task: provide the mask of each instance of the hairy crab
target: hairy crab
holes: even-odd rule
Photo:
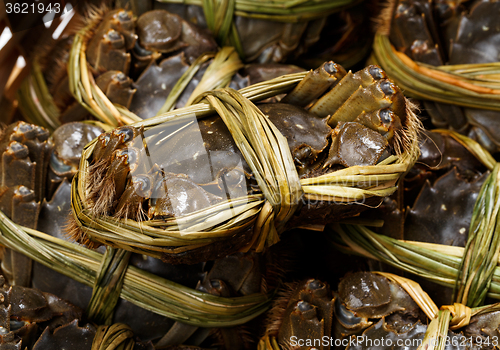
[[[312,20],[299,20],[294,23],[262,18],[235,15],[233,20],[234,26],[238,36],[241,47],[241,53],[246,62],[266,63],[283,62],[289,58],[306,51],[313,44],[318,41],[321,32],[327,20],[326,16]],[[196,5],[183,5],[164,2],[149,1],[144,3],[144,7],[143,11],[154,9],[163,9],[176,14],[189,21],[203,28],[207,28],[207,23],[203,8]]]
[[[141,221],[149,220],[161,226],[162,220],[170,220],[208,207],[223,201],[260,193],[253,175],[232,136],[220,117],[212,116],[202,119],[188,118],[176,123],[161,125],[145,130],[139,127],[125,126],[99,136],[92,152],[89,169],[89,197],[92,202],[92,215],[104,215]],[[322,175],[343,167],[373,165],[394,152],[406,120],[406,107],[404,99],[396,85],[386,78],[385,74],[378,66],[371,66],[355,73],[347,72],[340,66],[329,61],[310,74],[309,80],[299,85],[278,103],[260,104],[259,108],[286,138],[299,176],[304,179]],[[239,249],[249,239],[246,235],[234,237],[232,248],[211,249],[200,255],[178,256],[177,262],[196,262],[201,258],[209,260]],[[334,207],[326,201],[305,206],[291,222],[297,224],[306,217],[314,215],[323,222],[328,221]],[[75,226],[74,237],[85,240]],[[310,104],[308,111],[302,107]]]
[[[465,2],[445,1],[433,1],[429,2],[404,0],[394,2],[394,9],[389,39],[398,51],[403,52],[415,61],[435,66],[449,65],[480,64],[498,62],[500,58],[500,53],[498,49],[499,31],[496,20],[500,12],[500,5],[494,1],[469,1]],[[438,102],[424,101],[423,104],[426,111],[430,116],[434,125],[438,127],[449,127],[465,134],[479,142],[491,152],[497,152],[500,144],[498,136],[500,112],[491,110],[464,107]]]
[[[2,315],[0,329],[0,349],[4,350],[15,349],[38,350],[57,350],[68,348],[79,350],[87,350],[106,347],[109,340],[106,333],[110,328],[106,327],[98,327],[94,324],[89,323],[83,324],[82,320],[83,314],[81,309],[54,295],[31,288],[16,286],[7,286],[4,277],[0,275],[0,293],[2,300],[0,307]],[[114,324],[112,328],[116,331],[120,329],[125,331],[117,332],[114,339],[116,346],[128,346],[138,350],[154,350],[155,348],[151,343],[136,342],[127,326]]]
[[[259,350],[270,349],[392,349],[396,348],[417,349],[421,345],[428,330],[428,326],[426,316],[412,297],[400,284],[382,275],[371,272],[356,272],[348,274],[340,281],[337,292],[332,293],[327,283],[315,279],[289,284],[276,301],[268,315],[266,334],[259,343]],[[496,331],[499,325],[497,316],[498,311],[493,311],[473,316],[468,326],[460,328],[460,333],[448,331],[449,340],[446,349],[466,349],[493,348],[484,345],[489,335],[493,341],[497,335]]]
[[[112,103],[126,108],[145,120],[158,114],[168,99],[178,92],[171,107],[181,107],[193,100],[192,94],[205,76],[208,69],[214,61],[213,57],[219,49],[210,35],[203,30],[172,13],[162,10],[147,11],[137,18],[131,11],[120,9],[110,10],[104,9],[91,11],[83,16],[77,14],[77,22],[88,23],[85,32],[86,48],[85,52],[96,86]],[[77,25],[59,40],[42,39],[38,50],[34,55],[34,72],[25,81],[19,94],[21,109],[27,120],[52,129],[63,123],[90,118],[89,111],[76,101],[69,85],[68,65],[75,36],[82,32],[81,25]],[[234,53],[230,55],[232,77],[227,78],[230,86],[236,89],[285,74],[301,71],[299,67],[282,64],[251,64],[244,66]],[[33,90],[45,91],[44,84],[51,98],[41,93],[37,96],[41,101],[41,105],[32,97]],[[186,84],[180,91],[178,84],[185,80]],[[205,84],[206,90],[214,87]],[[200,93],[202,83],[195,94]],[[227,47],[225,52],[232,51]]]
[[[484,164],[467,148],[445,130],[441,132],[424,131],[420,148],[421,154],[416,164],[407,174],[404,181],[404,186],[397,195],[385,199],[381,208],[363,213],[365,219],[383,219],[385,223],[383,227],[375,229],[378,233],[402,240],[422,242],[462,247],[466,245],[475,205],[482,186],[490,173]],[[413,274],[411,278],[420,283],[437,303],[444,304],[451,303],[453,295],[453,288],[443,287]]]
[[[102,132],[101,128],[79,122],[66,124],[60,127],[51,135],[43,128],[22,122],[8,126],[2,135],[2,180],[1,209],[16,222],[62,239],[69,239],[66,230],[67,217],[70,211],[71,180],[77,170],[82,149],[87,143]],[[275,258],[251,253],[238,253],[213,262],[174,266],[144,255],[132,254],[128,263],[145,271],[206,293],[227,297],[248,295],[256,293],[267,293],[277,282],[273,267],[266,270],[265,266],[272,265]],[[218,343],[229,349],[244,348],[251,338],[242,327],[223,329],[204,329],[176,322],[121,299],[116,305],[112,322],[127,324],[139,338],[146,341],[153,340],[158,346],[177,345],[183,343],[194,345]],[[92,295],[92,288],[57,272],[49,267],[29,259],[20,253],[6,249],[2,261],[2,269],[10,283],[19,286],[30,286],[62,298],[83,309],[87,307]],[[80,329],[74,324],[67,327]],[[37,199],[36,193],[40,193],[41,199]]]

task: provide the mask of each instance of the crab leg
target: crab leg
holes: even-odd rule
[[[379,66],[369,66],[353,74],[350,70],[342,79],[339,83],[332,88],[329,92],[324,95],[317,101],[313,105],[310,109],[311,112],[323,118],[333,113],[342,106],[342,104],[360,87],[367,87],[377,81],[386,78],[385,72]]]
[[[113,103],[119,104],[127,108],[129,108],[133,97],[136,91],[137,90],[132,88],[132,79],[131,79],[123,73],[119,71],[108,71],[97,78],[96,82],[100,88],[106,95],[110,100]]]
[[[388,107],[392,105],[398,98],[402,98],[402,94],[395,84],[388,80],[384,79],[379,81],[375,84],[370,85],[366,88],[359,87],[354,94],[348,98],[346,102],[328,119],[328,124],[334,127],[341,121],[347,122],[352,121],[364,111],[370,111]]]
[[[314,71],[310,71],[306,77],[288,94],[283,99],[281,102],[293,104],[299,106],[305,106],[325,92],[332,85],[346,74],[345,70],[339,65],[331,61],[325,63]]]
[[[370,112],[363,111],[354,121],[371,129],[378,132],[383,136],[389,141],[391,140],[396,130],[400,130],[402,127],[400,118],[391,110],[389,108],[385,108]]]

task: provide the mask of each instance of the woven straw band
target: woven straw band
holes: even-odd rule
[[[495,267],[496,267],[499,256],[500,242],[500,227],[498,224],[500,221],[500,164],[497,163],[491,173],[483,184],[474,208],[471,224],[469,230],[468,239],[459,269],[460,275],[457,281],[456,289],[458,292],[456,296],[456,301],[472,307],[482,305],[491,284]]]
[[[34,124],[42,126],[52,131],[61,125],[59,119],[60,113],[49,90],[38,61],[35,59],[32,64],[30,75],[23,81],[17,93],[17,97],[19,101],[19,108],[27,120]]]
[[[114,127],[140,122],[141,118],[122,106],[113,104],[96,83],[88,64],[86,52],[87,45],[91,37],[87,34],[92,31],[99,25],[100,21],[94,21],[77,33],[74,38],[68,63],[68,74],[70,91],[77,101],[101,122],[108,126]],[[231,78],[243,65],[232,47],[224,47],[215,54],[203,54],[194,61],[173,87],[163,106],[157,114],[161,114],[172,109],[183,91],[200,68],[203,63],[213,58],[212,62],[206,70],[204,75],[188,101],[188,106],[195,96],[203,91],[229,85]]]
[[[480,161],[491,173],[483,184],[474,208],[466,248],[421,242],[399,240],[375,233],[362,225],[334,225],[327,233],[333,242],[339,249],[375,259],[443,285],[455,287],[455,301],[471,307],[482,305],[486,296],[500,300],[500,228],[498,224],[500,220],[500,166],[490,154],[475,141],[467,137],[448,130],[436,130],[442,134],[448,135],[460,143]]]
[[[498,70],[498,63],[452,66],[444,66],[436,67],[413,61],[403,53],[399,52],[391,45],[388,36],[378,33],[375,38],[374,45],[374,59],[398,85],[407,94],[422,99],[468,107],[500,111],[500,83],[497,77],[493,77]],[[475,75],[487,76],[492,74],[492,78],[484,79],[474,78]],[[459,73],[463,71],[467,71],[468,67],[473,68],[471,74]]]
[[[213,34],[217,42],[220,46],[229,45],[235,47],[240,57],[244,57],[243,49],[237,28],[234,22],[234,16],[237,16],[291,23],[307,21],[323,18],[333,13],[353,5],[360,0],[327,0],[305,1],[300,2],[287,0],[281,0],[269,2],[252,2],[237,0],[191,0],[188,4],[202,6],[207,26]],[[186,3],[185,1],[173,0],[155,0],[164,3]]]
[[[372,272],[382,276],[402,287],[431,321],[428,325],[420,349],[444,350],[449,329],[454,330],[467,326],[470,322],[472,317],[498,311],[500,310],[500,303],[490,305],[476,308],[470,308],[462,304],[458,303],[442,306],[440,310],[425,291],[421,288],[419,284],[409,279],[394,274],[383,272]],[[257,350],[281,350],[289,347],[281,347],[276,337],[272,335],[266,334],[259,342]]]
[[[500,306],[500,303],[490,305],[481,307],[472,308],[460,303],[455,303],[452,305],[443,305],[440,310],[425,291],[423,291],[419,284],[411,280],[394,274],[382,272],[375,272],[400,285],[412,298],[429,319],[433,320],[433,321],[443,317],[445,323],[449,326],[450,329],[454,330],[468,325],[472,316],[483,314],[488,312],[497,311]],[[444,334],[445,335],[447,334],[447,328]],[[442,311],[446,311],[448,313],[443,313]],[[428,328],[432,328],[430,324]]]
[[[131,253],[124,250],[107,247],[94,283],[92,296],[87,307],[86,313],[89,318],[98,324],[111,325],[115,306],[118,302],[124,281],[126,271]]]
[[[288,0],[275,0],[271,2],[256,2],[241,0],[155,0],[161,3],[178,3],[201,6],[212,16],[216,18],[225,18],[226,14],[219,9],[224,9],[228,12],[234,11],[234,15],[245,17],[273,20],[283,22],[295,22],[315,19],[324,17],[359,1],[353,0],[317,0],[313,1],[309,0],[302,1]]]
[[[200,327],[217,327],[232,326],[245,323],[267,310],[270,300],[270,295],[256,294],[243,297],[224,298],[201,292],[172,282],[139,269],[133,266],[128,266],[117,280],[123,279],[123,285],[117,291],[122,298],[138,306],[180,322]],[[102,254],[73,243],[15,224],[0,211],[0,244],[8,248],[21,253],[34,260],[60,273],[88,286],[96,286],[100,288],[115,287],[121,284],[116,282],[106,285],[106,278],[101,278],[101,282],[96,281],[98,275],[105,276],[112,265],[110,261],[115,259],[103,262],[104,258]],[[120,276],[122,270],[121,266],[116,269]],[[110,250],[106,258],[113,257]],[[112,273],[107,275],[115,279]],[[105,309],[104,315],[110,311]],[[95,290],[94,295],[100,293]]]

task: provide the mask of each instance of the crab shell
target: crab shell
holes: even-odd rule
[[[405,334],[407,330],[414,328],[419,329],[418,336],[423,336],[427,328],[421,324],[426,321],[418,306],[403,288],[382,276],[368,272],[348,273],[340,282],[337,293],[332,293],[327,283],[314,279],[310,279],[297,283],[289,284],[286,289],[275,302],[270,312],[266,329],[266,335],[275,337],[282,348],[300,348],[300,346],[315,346],[324,349],[334,349],[334,344],[326,343],[316,344],[317,340],[328,339],[339,340],[348,338],[353,335],[367,334],[368,338],[375,339],[372,333],[377,334],[381,328],[387,332],[384,336],[407,338],[412,332]],[[301,340],[302,344],[297,345],[297,340]]]
[[[497,19],[500,14],[500,5],[493,1],[475,1],[464,3],[458,3],[442,1],[434,1],[430,2],[402,0],[396,3],[391,28],[390,39],[398,51],[404,52],[415,61],[437,66],[448,64],[452,65],[492,63],[500,61],[500,50],[498,49],[500,40],[500,28],[497,24]],[[440,128],[448,127],[461,132],[478,141],[491,152],[497,152],[500,146],[499,132],[500,128],[500,112],[480,109],[469,108],[429,101],[423,101],[424,108],[431,117],[433,124]]]
[[[299,21],[295,23],[282,23],[270,20],[257,18],[251,18],[235,15],[234,18],[234,25],[239,37],[241,44],[244,58],[246,62],[272,63],[285,61],[287,57],[300,54],[305,51],[313,44],[319,40],[321,31],[325,25],[326,17],[317,19],[312,21]],[[183,18],[206,29],[206,22],[203,10],[201,6],[191,5],[181,5],[170,3],[157,3],[154,7],[162,8],[179,15]]]
[[[378,233],[390,236],[398,239],[464,247],[467,241],[473,210],[482,185],[489,174],[485,166],[466,148],[449,135],[445,133],[431,132],[425,132],[423,140],[420,146],[421,154],[416,164],[405,177],[404,192],[390,198],[385,201],[383,206],[373,211],[364,213],[366,219],[383,219],[387,224],[377,230]],[[436,303],[443,305],[452,303],[453,290],[433,283],[417,276],[412,276],[426,291]]]

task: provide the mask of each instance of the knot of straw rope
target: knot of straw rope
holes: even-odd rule
[[[278,233],[282,231],[286,222],[293,214],[303,193],[287,140],[279,131],[252,102],[233,89],[227,88],[208,92],[201,95],[199,99],[205,99],[218,113],[228,128],[243,156],[252,170],[258,184],[266,199],[265,203],[254,226],[254,237],[247,249],[253,248],[260,252],[266,245],[272,245],[279,240]]]
[[[465,305],[460,303],[455,303],[452,305],[445,305],[441,307],[441,310],[449,310],[453,318],[450,320],[450,329],[454,330],[468,325],[472,316],[472,309]]]
[[[456,302],[464,304],[471,307],[476,307],[482,304],[488,292],[498,260],[500,245],[500,228],[498,224],[500,212],[500,164],[496,163],[491,173],[483,184],[474,208],[469,233],[468,239],[459,269],[459,274],[456,285]]]

